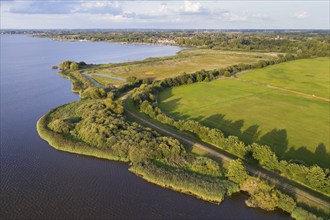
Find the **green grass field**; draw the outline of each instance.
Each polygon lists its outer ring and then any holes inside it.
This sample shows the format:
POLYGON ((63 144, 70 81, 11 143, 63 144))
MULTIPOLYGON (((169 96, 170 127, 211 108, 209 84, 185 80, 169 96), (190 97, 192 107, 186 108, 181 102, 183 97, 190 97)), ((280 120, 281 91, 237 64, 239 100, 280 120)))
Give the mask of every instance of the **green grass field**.
POLYGON ((271 66, 266 68, 248 72, 239 75, 238 77, 245 80, 249 80, 265 84, 279 87, 296 91, 329 99, 329 91, 330 77, 329 79, 330 59, 328 58, 317 58, 315 59, 306 59, 283 63, 279 64, 275 66, 271 66))
MULTIPOLYGON (((208 126, 221 129, 227 135, 236 135, 247 143, 257 142, 270 145, 281 158, 301 160, 309 164, 318 164, 324 167, 330 167, 329 126, 329 102, 289 92, 267 87, 263 84, 231 78, 208 82, 204 82, 186 86, 177 87, 163 91, 159 96, 160 108, 176 118, 188 118, 197 120, 208 126)), ((287 83, 285 77, 275 80, 277 86, 288 89, 294 88, 302 92, 312 91, 313 88, 306 88, 302 86, 310 68, 305 67, 304 71, 298 68, 289 74, 295 75, 296 83, 287 83)), ((328 59, 315 59, 311 60, 302 60, 285 63, 286 69, 296 69, 289 66, 304 65, 316 65, 319 71, 315 78, 325 78, 330 75, 327 67, 328 59)), ((266 82, 266 77, 261 72, 268 76, 271 71, 275 72, 277 67, 283 70, 283 64, 260 70, 256 70, 239 75, 239 78, 244 78, 246 73, 251 81, 256 72, 255 81, 266 82)), ((321 89, 329 92, 329 85, 321 80, 315 80, 321 89)), ((324 91, 319 91, 318 95, 329 98, 324 91)), ((305 84, 312 87, 312 84, 305 84)))
MULTIPOLYGON (((155 58, 151 58, 140 61, 117 64, 110 64, 96 65, 86 69, 86 73, 95 73, 118 77, 126 79, 129 76, 134 76, 141 79, 146 78, 161 79, 178 75, 184 72, 191 73, 202 69, 209 70, 228 66, 241 63, 253 63, 261 59, 273 58, 277 54, 271 53, 263 53, 241 52, 235 52, 215 50, 205 49, 199 49, 197 50, 184 50, 173 56, 155 58)), ((102 81, 99 78, 98 81, 102 81)))

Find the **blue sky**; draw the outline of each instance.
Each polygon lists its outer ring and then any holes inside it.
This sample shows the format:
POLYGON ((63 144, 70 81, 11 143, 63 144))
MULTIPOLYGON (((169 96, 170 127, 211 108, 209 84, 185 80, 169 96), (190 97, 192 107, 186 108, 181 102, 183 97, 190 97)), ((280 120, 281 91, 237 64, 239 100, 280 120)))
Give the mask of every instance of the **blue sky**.
POLYGON ((18 28, 26 29, 41 28, 46 28, 50 29, 57 28, 167 28, 184 29, 188 28, 197 29, 288 29, 329 29, 329 0, 313 1, 292 1, 282 0, 274 1, 264 0, 250 1, 246 0, 238 1, 237 0, 231 1, 107 1, 85 0, 55 0, 51 1, 41 0, 34 1, 20 0, 1 0, 1 29, 18 28))

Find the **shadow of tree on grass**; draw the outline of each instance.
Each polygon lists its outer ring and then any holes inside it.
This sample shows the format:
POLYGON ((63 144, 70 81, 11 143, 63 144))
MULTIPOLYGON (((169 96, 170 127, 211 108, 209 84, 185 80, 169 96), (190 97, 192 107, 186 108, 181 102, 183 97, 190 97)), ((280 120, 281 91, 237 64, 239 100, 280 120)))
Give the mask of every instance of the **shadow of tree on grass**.
MULTIPOLYGON (((244 119, 234 120, 226 119, 226 115, 222 114, 215 114, 207 117, 201 116, 192 118, 190 115, 181 113, 176 111, 169 111, 168 114, 175 119, 183 119, 185 120, 190 119, 198 121, 203 125, 208 127, 220 129, 226 137, 233 135, 238 137, 247 145, 251 144, 255 142, 264 145, 268 145, 275 152, 279 159, 285 159, 285 160, 303 163, 307 165, 311 165, 316 164, 325 168, 330 168, 330 152, 327 151, 327 147, 325 143, 319 143, 314 153, 305 146, 295 147, 297 146, 289 146, 287 130, 283 129, 279 129, 275 128, 261 136, 262 132, 259 125, 255 124, 248 127, 247 129, 243 130, 244 124, 244 119)), ((173 107, 180 105, 180 99, 165 101, 173 95, 171 90, 161 98, 167 106, 173 106, 169 108, 175 109, 173 107)))
POLYGON ((220 129, 224 133, 225 137, 232 135, 238 136, 240 140, 241 140, 246 144, 259 143, 257 144, 268 145, 273 150, 280 159, 284 159, 306 164, 307 165, 311 165, 316 164, 322 167, 326 168, 330 168, 330 152, 327 152, 327 148, 324 143, 320 143, 316 148, 314 153, 305 146, 301 146, 297 148, 296 146, 289 146, 288 135, 286 129, 279 129, 275 128, 261 136, 262 132, 259 125, 252 125, 244 130, 242 129, 244 125, 244 120, 229 120, 225 118, 225 115, 221 114, 216 114, 203 119, 203 120, 198 119, 203 125, 211 127, 220 129))
POLYGON ((257 142, 261 144, 269 145, 274 152, 279 156, 283 156, 286 151, 288 147, 287 131, 284 129, 274 129, 272 130, 261 137, 257 142))

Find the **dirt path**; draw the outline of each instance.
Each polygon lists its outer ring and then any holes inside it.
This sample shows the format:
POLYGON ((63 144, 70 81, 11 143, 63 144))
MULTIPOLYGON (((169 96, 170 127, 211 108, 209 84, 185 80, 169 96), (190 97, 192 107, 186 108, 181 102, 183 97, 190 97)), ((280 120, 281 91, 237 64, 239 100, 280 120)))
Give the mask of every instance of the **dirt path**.
MULTIPOLYGON (((294 197, 296 197, 300 200, 307 201, 310 205, 319 207, 323 210, 330 210, 330 198, 293 181, 286 178, 276 173, 267 170, 260 167, 253 166, 248 164, 245 164, 247 171, 252 175, 257 176, 261 178, 269 181, 276 185, 280 189, 294 197)), ((124 113, 135 119, 134 120, 143 125, 151 128, 157 131, 162 134, 170 136, 179 140, 180 142, 188 144, 200 149, 208 153, 208 155, 218 158, 225 161, 230 161, 236 158, 212 145, 202 142, 197 142, 194 140, 192 140, 180 131, 175 132, 167 130, 166 128, 157 125, 153 123, 149 120, 144 119, 135 112, 126 108, 124 113)))

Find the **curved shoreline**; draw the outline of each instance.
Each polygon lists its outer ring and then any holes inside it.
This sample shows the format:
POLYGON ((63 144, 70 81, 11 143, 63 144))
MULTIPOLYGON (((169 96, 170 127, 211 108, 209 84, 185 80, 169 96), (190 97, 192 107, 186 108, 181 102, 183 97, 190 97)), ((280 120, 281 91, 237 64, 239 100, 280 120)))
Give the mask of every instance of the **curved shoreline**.
MULTIPOLYGON (((50 114, 63 106, 61 106, 52 110, 38 120, 37 127, 38 132, 41 137, 45 140, 54 148, 58 150, 63 151, 85 155, 91 156, 99 158, 118 161, 129 162, 129 159, 123 160, 117 157, 113 157, 105 152, 97 148, 80 141, 81 140, 71 140, 70 136, 62 135, 48 128, 49 116, 50 114)), ((150 169, 150 167, 143 168, 144 165, 140 166, 141 165, 135 166, 131 162, 131 166, 129 170, 138 176, 142 177, 145 181, 150 182, 159 186, 171 189, 175 191, 194 196, 200 199, 211 202, 219 203, 223 200, 224 196, 220 193, 216 196, 209 195, 206 190, 203 194, 204 187, 196 186, 185 187, 183 183, 189 178, 181 180, 183 182, 179 182, 174 183, 172 178, 162 180, 157 173, 153 173, 154 170, 150 169)), ((82 81, 88 80, 89 84, 94 82, 89 81, 87 77, 81 77, 86 79, 82 81)), ((71 81, 75 80, 67 76, 71 81)), ((210 189, 210 191, 217 192, 213 189, 210 189)), ((229 192, 230 188, 229 187, 227 192, 229 192)), ((76 91, 80 93, 82 91, 76 91)), ((75 79, 79 81, 80 77, 79 79, 75 79)))
MULTIPOLYGON (((65 152, 74 153, 80 155, 91 156, 97 158, 121 162, 129 163, 130 161, 126 159, 113 156, 108 152, 100 150, 85 143, 80 141, 74 141, 64 136, 49 129, 48 126, 49 115, 54 112, 60 108, 70 104, 70 103, 58 107, 53 109, 47 113, 39 119, 36 126, 39 136, 44 140, 48 142, 50 146, 57 150, 65 152)), ((154 184, 158 186, 189 195, 192 195, 197 198, 209 202, 219 204, 225 199, 220 194, 216 197, 203 193, 204 188, 192 188, 188 189, 172 182, 171 180, 167 179, 161 181, 155 176, 149 171, 145 169, 139 169, 139 167, 130 163, 129 171, 133 173, 147 182, 154 184)), ((191 178, 197 178, 196 176, 191 178)))
POLYGON ((95 157, 97 158, 111 160, 125 162, 129 162, 126 160, 124 160, 117 157, 114 157, 103 152, 94 147, 94 148, 82 142, 74 142, 62 136, 62 135, 52 131, 48 128, 47 123, 48 118, 49 114, 55 111, 59 108, 66 105, 63 105, 53 109, 47 113, 38 120, 36 125, 37 131, 40 137, 44 140, 49 143, 50 146, 57 150, 66 152, 95 157), (59 143, 62 142, 64 143, 59 143))

